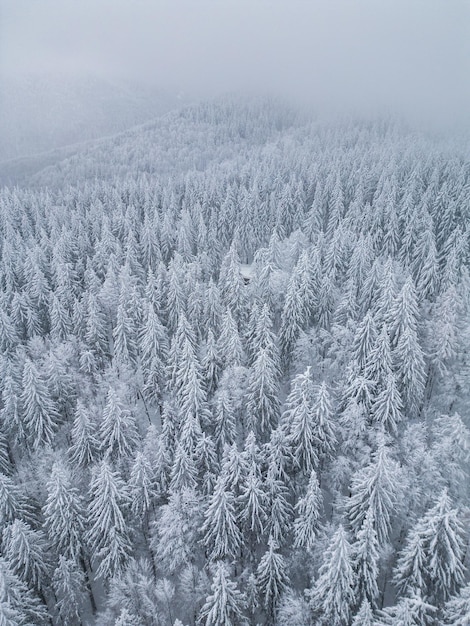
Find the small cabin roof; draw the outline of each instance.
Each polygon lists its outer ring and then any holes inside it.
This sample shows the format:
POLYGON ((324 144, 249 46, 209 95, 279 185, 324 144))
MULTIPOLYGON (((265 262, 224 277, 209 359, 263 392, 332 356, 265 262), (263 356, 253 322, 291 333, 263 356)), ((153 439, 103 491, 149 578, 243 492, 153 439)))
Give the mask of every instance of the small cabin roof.
POLYGON ((254 275, 254 269, 253 264, 241 264, 240 269, 240 273, 243 278, 245 282, 250 282, 254 275))

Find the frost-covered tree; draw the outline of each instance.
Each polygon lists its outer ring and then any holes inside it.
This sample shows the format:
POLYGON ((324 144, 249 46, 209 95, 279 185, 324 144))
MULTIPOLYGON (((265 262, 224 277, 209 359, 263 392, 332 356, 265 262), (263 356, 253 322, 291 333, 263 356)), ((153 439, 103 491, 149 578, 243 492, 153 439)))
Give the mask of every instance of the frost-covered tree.
POLYGON ((50 561, 47 550, 48 548, 47 542, 42 532, 31 528, 27 523, 17 519, 4 529, 2 537, 2 553, 11 568, 12 572, 32 588, 39 590, 44 588, 47 584, 50 573, 50 561))
POLYGON ((449 626, 466 626, 470 621, 470 584, 463 587, 458 595, 451 597, 442 609, 444 623, 449 626))
POLYGON ((397 384, 395 374, 390 370, 387 374, 383 382, 384 386, 375 397, 372 404, 372 413, 374 421, 378 423, 380 427, 396 435, 398 425, 403 421, 403 405, 400 393, 397 384))
POLYGON ((6 525, 14 521, 15 517, 26 519, 30 519, 32 514, 32 508, 30 503, 28 502, 26 494, 19 484, 11 477, 0 473, 0 527, 2 528, 6 525))
POLYGON ((195 489, 197 486, 197 469, 195 459, 195 454, 179 441, 176 445, 173 464, 171 468, 170 483, 170 490, 175 491, 179 491, 183 489, 195 489))
POLYGON ((288 363, 291 357, 291 353, 302 329, 304 328, 305 322, 305 308, 301 296, 300 281, 301 279, 296 265, 291 276, 288 287, 281 316, 281 324, 279 334, 279 338, 284 361, 288 363))
POLYGON ((53 587, 57 602, 56 607, 62 623, 66 626, 81 623, 81 616, 86 605, 85 582, 83 571, 77 567, 76 562, 72 559, 68 559, 62 555, 59 558, 58 564, 53 574, 53 587))
POLYGON ((229 309, 227 311, 223 316, 221 322, 221 328, 220 335, 217 342, 217 348, 225 367, 237 366, 242 364, 244 360, 244 352, 237 325, 229 309))
POLYGON ((296 376, 292 382, 291 391, 286 401, 286 409, 282 417, 282 421, 289 433, 288 441, 292 449, 293 463, 307 475, 319 464, 319 441, 316 437, 314 415, 314 392, 311 370, 309 366, 304 373, 296 376))
POLYGON ((269 352, 267 348, 259 350, 252 367, 249 373, 247 395, 247 409, 249 426, 261 433, 267 433, 276 426, 279 418, 280 407, 279 396, 279 372, 276 364, 269 352))
POLYGON ((215 570, 213 580, 211 586, 211 595, 208 596, 200 612, 199 618, 199 622, 205 626, 236 626, 246 624, 247 621, 243 614, 245 603, 244 595, 238 588, 237 584, 230 579, 228 568, 224 561, 219 561, 215 566, 215 570))
POLYGON ((268 474, 266 481, 267 510, 270 514, 267 516, 266 533, 281 547, 285 545, 288 537, 290 535, 292 520, 294 516, 292 506, 290 503, 290 495, 289 490, 285 483, 280 479, 268 474))
POLYGON ((52 443, 60 422, 60 416, 47 384, 40 372, 32 360, 27 359, 24 364, 22 379, 22 387, 21 402, 23 410, 23 423, 31 446, 36 449, 43 445, 52 443))
POLYGON ((84 516, 84 503, 78 488, 73 484, 69 468, 57 460, 53 465, 50 477, 47 483, 47 499, 43 508, 44 524, 49 540, 58 553, 69 559, 77 560, 81 554, 85 523, 84 516))
POLYGON ((258 587, 263 600, 263 604, 267 611, 269 616, 273 616, 275 609, 279 602, 281 595, 288 588, 289 580, 285 559, 279 551, 278 547, 272 536, 268 541, 268 548, 262 557, 257 568, 256 575, 258 587))
POLYGON ((403 591, 410 591, 417 590, 437 605, 448 599, 451 594, 456 592, 464 582, 464 531, 457 510, 451 508, 451 501, 445 490, 434 506, 427 511, 423 517, 419 519, 409 533, 405 547, 399 557, 395 570, 395 580, 403 591))
POLYGON ((140 519, 144 518, 148 513, 152 505, 156 494, 156 490, 154 472, 150 460, 146 454, 139 451, 136 455, 130 471, 129 482, 132 512, 140 519))
POLYGON ((416 291, 412 278, 408 276, 394 303, 391 313, 391 326, 389 329, 391 335, 392 347, 396 347, 405 330, 416 333, 418 329, 419 312, 416 291))
POLYGON ((220 451, 224 449, 225 444, 231 445, 235 441, 237 433, 237 418, 233 400, 229 389, 224 386, 220 387, 214 400, 213 415, 215 441, 220 451))
MULTIPOLYGON (((50 624, 50 618, 46 607, 32 591, 25 582, 13 572, 8 562, 2 557, 0 561, 0 616, 10 621, 11 626, 34 624, 39 626, 50 624)), ((5 624, 10 624, 7 620, 5 624)))
POLYGON ((168 503, 160 507, 159 516, 154 525, 154 530, 150 544, 162 566, 163 571, 168 571, 172 574, 195 559, 197 554, 197 545, 199 537, 199 530, 201 515, 201 504, 199 496, 191 489, 170 492, 168 503))
POLYGON ((351 495, 346 505, 347 515, 352 529, 356 536, 359 532, 368 514, 370 514, 377 536, 379 544, 383 545, 389 536, 391 525, 391 520, 400 497, 400 481, 401 473, 397 462, 392 459, 388 448, 382 440, 373 455, 371 461, 367 466, 357 471, 352 478, 351 495))
POLYGON ((131 456, 138 443, 138 433, 134 415, 120 396, 119 390, 111 387, 109 388, 106 399, 106 404, 103 411, 103 417, 101 422, 99 436, 102 450, 107 457, 114 459, 126 458, 131 456))
POLYGON ((236 557, 242 541, 242 536, 237 522, 235 497, 228 483, 226 474, 222 473, 217 480, 204 515, 204 522, 201 528, 204 544, 208 551, 210 559, 213 560, 236 557))
POLYGON ((394 626, 398 625, 409 626, 431 626, 435 618, 436 608, 425 601, 420 595, 415 593, 415 594, 400 599, 397 604, 386 608, 379 614, 379 619, 374 623, 378 626, 394 626))
POLYGON ((125 515, 129 507, 129 496, 127 487, 118 473, 114 471, 108 460, 104 460, 94 468, 90 485, 90 501, 88 509, 88 528, 86 539, 94 558, 98 562, 97 575, 107 578, 120 570, 126 561, 130 553, 131 545, 128 526, 125 515))
POLYGON ((377 536, 371 510, 370 509, 367 513, 361 528, 357 534, 357 538, 352 547, 352 553, 353 565, 356 577, 356 585, 355 594, 357 601, 364 602, 371 606, 375 606, 379 593, 378 585, 379 565, 379 548, 377 536))
POLYGON ((87 467, 95 460, 99 445, 96 430, 96 426, 90 413, 90 409, 84 405, 80 398, 77 402, 71 433, 72 444, 69 450, 71 464, 83 467, 87 467))
POLYGON ((355 579, 351 556, 351 547, 344 527, 340 525, 332 537, 325 553, 318 577, 310 591, 310 605, 312 610, 317 617, 319 624, 327 624, 333 626, 346 626, 350 622, 352 610, 356 602, 354 590, 355 586, 355 579))
POLYGON ((229 250, 222 261, 219 284, 222 302, 233 314, 236 320, 240 321, 245 314, 245 302, 246 300, 245 287, 241 273, 240 259, 237 247, 237 242, 234 238, 229 250))
POLYGON ((211 396, 217 388, 222 368, 222 360, 220 352, 214 337, 211 327, 208 332, 204 355, 201 363, 208 396, 211 396))
POLYGON ((266 497, 261 479, 255 467, 249 473, 242 485, 241 489, 241 493, 238 499, 238 503, 240 508, 240 520, 247 531, 252 534, 257 543, 263 533, 267 516, 265 508, 265 503, 266 497))
POLYGON ((316 391, 313 407, 314 427, 314 436, 318 443, 319 457, 322 459, 330 457, 333 453, 336 442, 335 427, 333 420, 333 407, 330 393, 325 382, 322 382, 319 386, 316 391))
POLYGON ((411 329, 405 329, 402 334, 397 344, 394 354, 394 359, 396 364, 397 378, 402 398, 406 409, 411 416, 416 415, 423 403, 427 372, 423 353, 417 337, 416 332, 411 329))
POLYGON ((317 535, 319 529, 323 506, 323 499, 316 473, 313 469, 311 474, 305 495, 296 503, 295 507, 296 517, 294 521, 294 547, 302 549, 311 550, 314 546, 317 535))
POLYGON ((352 622, 352 626, 375 626, 376 623, 374 619, 373 612, 371 606, 367 600, 363 600, 358 611, 355 616, 352 622))

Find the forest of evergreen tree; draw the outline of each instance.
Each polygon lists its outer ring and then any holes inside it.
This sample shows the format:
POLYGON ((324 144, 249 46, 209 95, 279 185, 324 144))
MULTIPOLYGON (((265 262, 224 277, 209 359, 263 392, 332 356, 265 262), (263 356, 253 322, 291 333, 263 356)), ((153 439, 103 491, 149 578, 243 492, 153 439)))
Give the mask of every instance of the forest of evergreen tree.
POLYGON ((314 120, 272 100, 229 99, 189 106, 158 121, 95 144, 34 176, 28 186, 0 189, 0 621, 1 625, 194 626, 468 626, 470 622, 469 542, 470 396, 470 161, 453 145, 416 133, 395 120, 314 120))

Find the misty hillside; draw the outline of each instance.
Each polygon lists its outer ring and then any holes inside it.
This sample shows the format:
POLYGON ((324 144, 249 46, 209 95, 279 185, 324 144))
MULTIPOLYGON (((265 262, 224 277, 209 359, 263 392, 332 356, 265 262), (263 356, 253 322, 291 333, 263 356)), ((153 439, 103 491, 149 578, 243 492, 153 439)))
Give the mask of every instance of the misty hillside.
POLYGON ((0 104, 0 162, 45 152, 68 145, 116 133, 156 117, 180 104, 176 95, 127 81, 115 81, 73 74, 69 76, 42 73, 1 79, 0 104))
POLYGON ((85 145, 25 177, 22 186, 0 188, 0 618, 5 624, 130 626, 467 626, 470 619, 469 497, 470 443, 470 160, 455 146, 440 143, 391 120, 319 120, 272 100, 228 97, 172 111, 154 121, 85 145))
POLYGON ((246 100, 235 98, 225 98, 217 102, 184 107, 168 113, 155 120, 102 140, 92 141, 80 146, 72 146, 28 161, 25 165, 22 161, 0 165, 0 182, 26 182, 31 186, 54 186, 75 185, 87 181, 138 178, 144 175, 154 178, 171 175, 179 175, 192 170, 203 171, 213 164, 220 164, 235 158, 246 159, 250 151, 262 149, 273 141, 282 138, 282 131, 292 127, 297 118, 297 129, 302 128, 301 116, 283 105, 262 99, 246 100))

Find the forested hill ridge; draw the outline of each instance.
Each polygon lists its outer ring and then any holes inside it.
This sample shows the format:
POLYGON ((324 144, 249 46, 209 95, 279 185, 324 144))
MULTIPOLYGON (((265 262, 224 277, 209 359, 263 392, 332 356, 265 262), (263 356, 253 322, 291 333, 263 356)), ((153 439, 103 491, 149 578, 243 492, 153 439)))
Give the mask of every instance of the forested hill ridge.
POLYGON ((159 89, 144 85, 138 81, 112 79, 97 75, 87 76, 77 70, 65 73, 57 71, 41 71, 11 75, 1 73, 0 107, 1 111, 0 122, 0 162, 45 152, 79 142, 117 133, 132 126, 152 119, 182 104, 183 96, 168 90, 159 89))
POLYGON ((178 626, 467 626, 470 620, 469 491, 470 278, 469 265, 470 162, 457 152, 390 122, 317 122, 273 102, 228 99, 185 108, 143 127, 91 146, 36 175, 28 187, 0 189, 0 392, 0 623, 21 625, 178 626))

